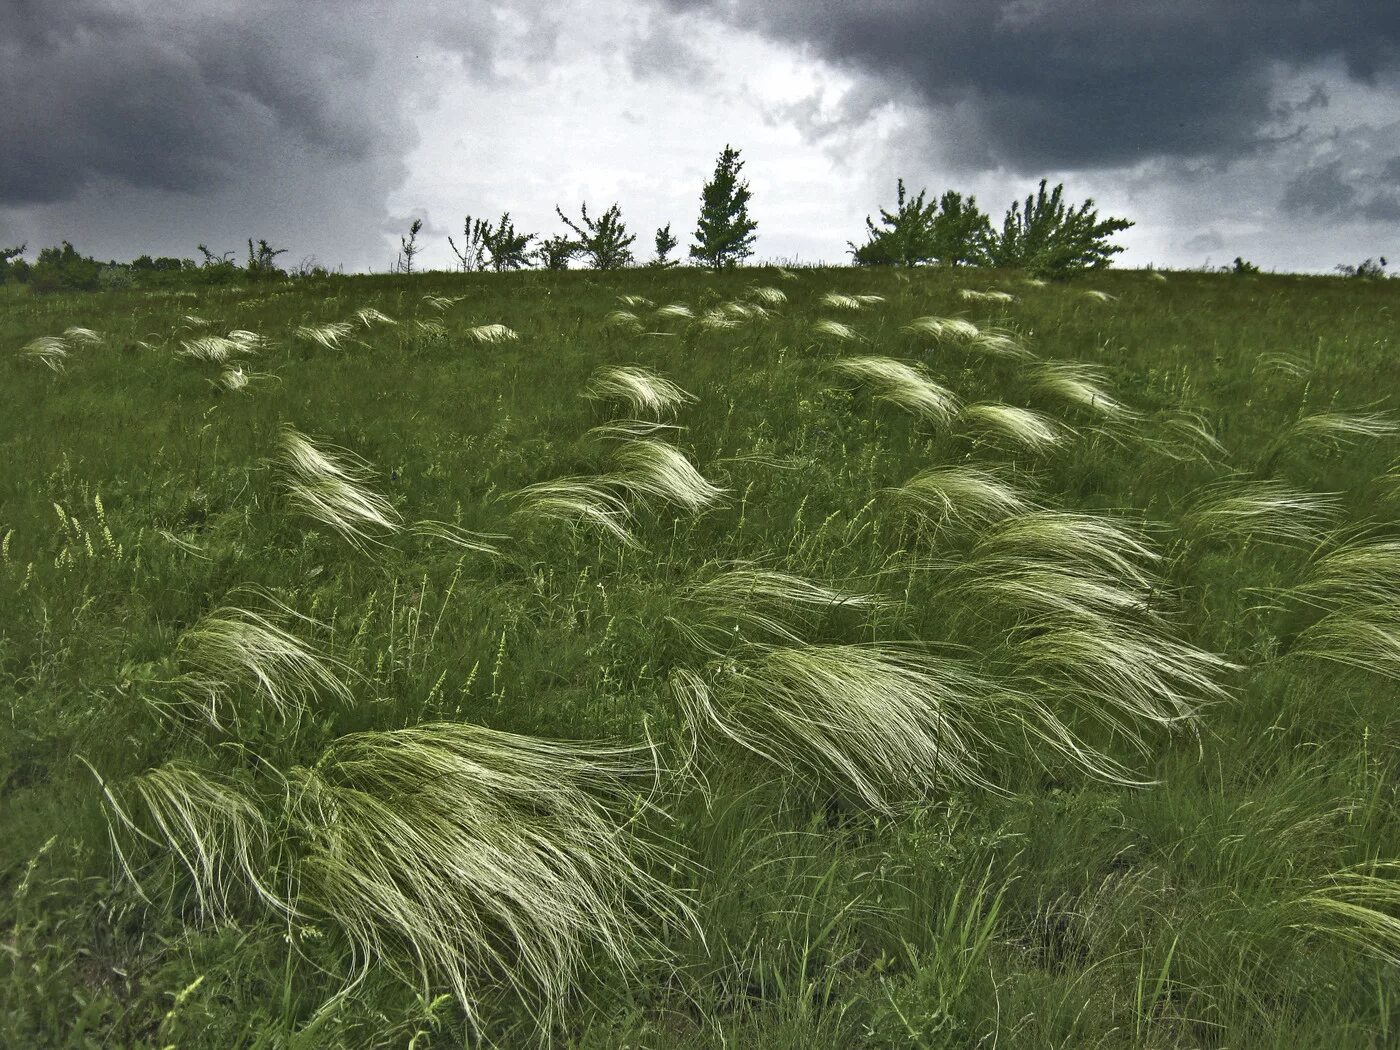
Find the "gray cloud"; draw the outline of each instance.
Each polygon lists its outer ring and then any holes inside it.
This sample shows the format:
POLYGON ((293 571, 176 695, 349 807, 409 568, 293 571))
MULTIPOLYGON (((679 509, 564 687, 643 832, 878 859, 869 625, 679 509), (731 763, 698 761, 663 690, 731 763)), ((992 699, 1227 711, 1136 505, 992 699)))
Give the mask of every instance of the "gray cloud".
POLYGON ((1327 105, 1327 93, 1316 93, 1280 111, 1272 97, 1279 68, 1295 70, 1326 61, 1340 61, 1348 77, 1369 83, 1400 68, 1400 6, 1389 0, 1179 0, 988 0, 979 4, 945 0, 660 0, 676 10, 701 11, 776 38, 810 45, 822 56, 883 80, 890 92, 945 111, 956 108, 964 122, 961 134, 976 145, 954 150, 1022 172, 1126 165, 1154 156, 1229 160, 1277 137, 1277 121, 1327 105))

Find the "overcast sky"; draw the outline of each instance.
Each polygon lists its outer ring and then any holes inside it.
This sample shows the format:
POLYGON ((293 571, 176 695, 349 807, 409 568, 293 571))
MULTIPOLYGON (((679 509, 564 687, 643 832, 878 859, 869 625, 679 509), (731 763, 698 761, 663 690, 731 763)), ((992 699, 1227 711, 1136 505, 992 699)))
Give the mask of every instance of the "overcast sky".
POLYGON ((386 0, 0 0, 0 245, 68 241, 101 259, 239 249, 250 236, 347 270, 386 270, 411 218, 424 218, 425 265, 451 263, 445 236, 460 233, 464 217, 511 211, 521 229, 561 232, 552 208, 620 204, 645 259, 654 228, 668 221, 687 246, 703 181, 726 142, 742 150, 761 259, 843 262, 867 215, 892 204, 897 176, 914 189, 971 191, 995 218, 1045 176, 1109 214, 1135 219, 1120 265, 1185 267, 1246 257, 1267 269, 1320 270, 1384 253, 1400 260, 1400 3, 1395 0, 386 0))

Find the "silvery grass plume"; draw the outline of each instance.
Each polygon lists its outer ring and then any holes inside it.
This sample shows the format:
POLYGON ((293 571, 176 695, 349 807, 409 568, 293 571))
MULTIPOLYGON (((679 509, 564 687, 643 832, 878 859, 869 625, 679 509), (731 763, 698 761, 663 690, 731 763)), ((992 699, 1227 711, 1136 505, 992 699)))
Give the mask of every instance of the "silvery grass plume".
POLYGON ((782 642, 797 645, 820 617, 837 608, 869 610, 882 604, 877 597, 844 591, 794 575, 742 562, 720 570, 683 588, 678 595, 682 615, 666 619, 698 650, 717 657, 737 645, 760 642, 782 642))
POLYGON ((1043 452, 1060 445, 1071 431, 1042 414, 1030 409, 999 403, 980 403, 963 407, 958 414, 958 419, 984 439, 999 438, 1033 452, 1043 452))
POLYGON ((1155 270, 1149 272, 1148 279, 1160 282, 1167 282, 1168 279, 1165 274, 1155 270))
POLYGON ((768 320, 773 315, 761 305, 740 300, 732 300, 722 304, 717 308, 737 321, 745 321, 768 320))
POLYGON ((1049 284, 1046 280, 1038 278, 1024 278, 1021 283, 1027 287, 1038 288, 1044 288, 1049 284))
POLYGON ((624 402, 634 413, 654 415, 657 419, 673 413, 683 406, 695 402, 696 398, 668 379, 639 366, 606 366, 595 370, 581 396, 591 400, 624 402))
POLYGON ((1034 354, 1021 343, 1019 339, 1009 332, 993 329, 985 329, 963 344, 964 349, 994 357, 1000 357, 1023 360, 1033 358, 1034 354))
POLYGON ((721 307, 713 307, 704 311, 694 322, 695 326, 707 331, 717 331, 728 330, 739 327, 741 321, 721 307))
POLYGON ((1353 445, 1358 439, 1388 437, 1400 432, 1400 425, 1386 412, 1359 413, 1347 412, 1327 412, 1302 417, 1290 426, 1279 438, 1280 444, 1296 440, 1336 444, 1346 446, 1353 445))
POLYGON ((1182 517, 1182 525, 1186 530, 1205 536, 1288 545, 1312 546, 1320 542, 1339 517, 1341 511, 1338 494, 1300 492, 1279 481, 1228 480, 1208 487, 1182 517))
POLYGON ((1301 355, 1284 353, 1263 354, 1256 361, 1256 370, 1282 373, 1293 378, 1305 378, 1310 375, 1314 367, 1314 363, 1301 355))
POLYGON ((244 392, 254 380, 274 379, 278 378, 274 374, 245 371, 241 366, 227 366, 216 380, 211 381, 218 387, 230 392, 244 392))
POLYGON ((302 325, 295 329, 294 335, 298 338, 319 344, 328 349, 336 350, 342 349, 341 340, 348 338, 353 330, 353 325, 347 322, 331 322, 321 325, 302 325))
POLYGON ((648 299, 639 295, 629 294, 617 296, 619 302, 628 307, 633 308, 649 308, 653 307, 654 303, 648 299))
POLYGON ((779 265, 775 269, 780 278, 789 281, 794 281, 799 279, 799 275, 786 267, 779 265))
POLYGON ((506 325, 497 323, 466 328, 463 335, 477 343, 492 344, 517 340, 519 335, 506 325))
POLYGON ((679 668, 671 677, 672 692, 697 743, 721 737, 793 774, 841 785, 874 809, 888 813, 897 802, 956 785, 985 784, 979 773, 980 760, 991 748, 987 724, 968 714, 986 708, 987 683, 957 663, 913 648, 885 645, 807 645, 761 648, 743 660, 717 660, 702 673, 679 668))
POLYGON ((769 286, 752 286, 748 294, 767 306, 777 306, 786 303, 788 299, 787 295, 780 289, 769 286))
POLYGON ((1291 598, 1324 611, 1321 617, 1298 634, 1290 654, 1320 659, 1400 679, 1400 540, 1362 538, 1343 542, 1327 552, 1315 556, 1303 581, 1285 592, 1291 598))
POLYGON ((1291 926, 1296 929, 1321 934, 1343 941, 1392 966, 1400 966, 1400 862, 1374 861, 1328 874, 1319 880, 1310 891, 1291 902, 1291 910, 1301 915, 1291 926))
POLYGON ((266 614, 234 606, 224 606, 206 615, 180 637, 176 651, 185 670, 175 682, 183 702, 197 707, 214 727, 239 723, 235 696, 240 689, 250 689, 282 719, 296 719, 319 698, 330 697, 348 705, 352 695, 344 679, 354 674, 348 666, 318 651, 291 632, 286 625, 298 622, 318 627, 322 626, 264 593, 256 594, 269 609, 266 614))
POLYGON ((446 326, 441 320, 416 320, 412 323, 416 329, 429 339, 437 339, 444 338, 448 332, 446 326))
POLYGON ((680 450, 665 442, 652 438, 638 437, 626 440, 613 454, 616 470, 603 480, 635 496, 672 503, 696 514, 719 502, 728 491, 714 485, 704 478, 680 450))
POLYGON ((1047 561, 1085 573, 1097 574, 1149 591, 1159 586, 1154 567, 1161 559, 1145 534, 1129 525, 1103 516, 1058 510, 1036 510, 1010 518, 991 526, 972 550, 966 565, 969 571, 982 571, 989 563, 999 567, 1014 565, 1037 567, 1047 561))
POLYGON ((959 403, 955 393, 931 379, 922 369, 890 358, 870 356, 839 360, 831 365, 832 370, 855 379, 869 387, 877 399, 886 401, 929 421, 947 425, 958 410, 959 403))
POLYGON ((507 498, 519 504, 511 516, 529 523, 540 520, 562 521, 573 531, 590 527, 600 529, 629 547, 640 546, 627 527, 631 520, 631 512, 624 498, 607 486, 607 479, 573 477, 533 484, 509 494, 507 498))
POLYGON ((622 329, 635 333, 641 333, 644 329, 644 325, 636 313, 621 309, 616 309, 607 314, 604 320, 605 327, 622 329))
POLYGON ((30 341, 21 348, 20 353, 29 358, 37 361, 56 372, 62 372, 66 364, 66 359, 70 351, 69 347, 61 336, 41 336, 30 341))
POLYGON ((1106 377, 1102 369, 1085 363, 1062 361, 1045 361, 1034 366, 1028 373, 1031 389, 1036 392, 1060 400, 1110 419, 1127 419, 1135 416, 1133 412, 1105 391, 1106 377))
POLYGON ((500 549, 493 541, 510 539, 506 535, 480 533, 464 529, 450 523, 433 520, 423 520, 412 523, 411 530, 414 534, 425 538, 440 540, 465 550, 498 557, 503 554, 500 549))
POLYGON ((986 291, 964 288, 959 291, 959 297, 966 301, 981 302, 993 302, 1003 304, 1009 304, 1016 301, 1016 297, 1004 291, 994 290, 986 291))
POLYGON ((289 425, 284 425, 281 433, 279 465, 284 473, 284 485, 293 506, 333 529, 354 546, 363 550, 367 544, 381 544, 382 538, 402 531, 402 520, 397 510, 385 498, 365 486, 376 474, 369 464, 349 450, 329 446, 319 447, 289 425))
POLYGON ((1303 582, 1291 589, 1292 594, 1317 603, 1349 602, 1361 605, 1394 605, 1400 602, 1400 540, 1362 538, 1343 543, 1313 558, 1303 582))
POLYGON ((1025 558, 978 566, 977 571, 957 578, 958 593, 1009 609, 1030 622, 1056 623, 1071 617, 1080 621, 1099 621, 1125 617, 1157 618, 1151 604, 1154 593, 1101 572, 1085 572, 1082 568, 1059 565, 1054 562, 1025 558))
POLYGON ((898 487, 885 490, 899 505, 907 509, 935 532, 952 525, 977 530, 1007 518, 1029 513, 1036 509, 1035 504, 1023 493, 994 471, 966 466, 925 469, 898 487))
POLYGON ((344 995, 380 966, 423 991, 445 983, 472 1019, 485 992, 503 982, 517 993, 547 1030, 596 951, 625 974, 658 950, 658 931, 688 918, 686 907, 646 869, 675 861, 633 834, 636 817, 649 811, 645 779, 656 775, 647 750, 516 736, 462 723, 435 723, 394 731, 355 733, 336 740, 313 767, 297 767, 265 788, 175 762, 135 777, 119 790, 102 783, 114 845, 126 871, 141 884, 118 841, 130 835, 171 854, 186 868, 203 915, 218 919, 257 903, 280 916, 334 927, 348 940, 353 955, 344 995))
POLYGON ((814 333, 844 341, 856 341, 860 339, 859 334, 851 327, 841 322, 829 319, 821 319, 813 323, 812 329, 814 333))
POLYGON ((855 311, 862 309, 863 305, 861 299, 855 296, 832 292, 828 292, 822 295, 819 300, 820 304, 829 308, 855 311))
POLYGON ((659 948, 658 933, 687 914, 677 895, 646 872, 649 865, 670 860, 632 834, 636 816, 649 810, 643 780, 656 774, 649 750, 528 738, 461 723, 436 723, 395 731, 358 733, 336 740, 313 769, 298 769, 290 779, 295 823, 307 844, 300 866, 301 904, 309 913, 326 915, 351 941, 360 979, 380 964, 428 992, 432 984, 446 983, 466 1011, 473 1013, 484 986, 504 979, 527 1003, 538 1003, 541 1027, 549 1028, 597 951, 625 975, 659 948))
POLYGON ((398 325, 397 321, 373 307, 364 307, 357 310, 355 315, 364 327, 368 329, 375 323, 390 325, 398 325))
POLYGON ((422 303, 430 308, 440 312, 457 303, 462 301, 467 297, 464 295, 455 297, 451 297, 434 295, 423 296, 422 303))
POLYGON ((664 305, 656 309, 654 316, 659 320, 681 320, 686 321, 693 320, 695 316, 693 310, 687 305, 683 303, 673 303, 664 305))
POLYGON ((192 314, 185 314, 181 319, 183 323, 192 327, 203 327, 214 323, 212 320, 192 314))
POLYGON ((62 333, 64 337, 76 343, 87 345, 101 345, 104 341, 104 336, 89 328, 78 326, 71 326, 62 333))
POLYGON ((1198 461, 1209 464, 1229 458, 1229 450, 1220 442, 1208 420, 1197 413, 1181 412, 1160 422, 1161 428, 1167 433, 1163 439, 1151 438, 1144 439, 1146 444, 1172 459, 1179 461, 1198 461))
POLYGON ((1098 290, 1088 289, 1081 293, 1082 297, 1091 301, 1102 302, 1112 302, 1117 301, 1117 297, 1105 292, 1098 290))
POLYGON ((932 316, 924 316, 915 319, 904 326, 903 331, 910 334, 928 337, 939 343, 967 343, 977 338, 981 331, 976 325, 963 319, 932 316))

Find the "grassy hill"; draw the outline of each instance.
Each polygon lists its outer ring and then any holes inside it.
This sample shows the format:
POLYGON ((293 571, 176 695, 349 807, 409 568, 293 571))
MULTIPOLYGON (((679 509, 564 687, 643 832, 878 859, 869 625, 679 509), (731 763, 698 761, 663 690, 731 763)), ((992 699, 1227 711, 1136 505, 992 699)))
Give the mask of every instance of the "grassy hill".
POLYGON ((0 1042, 7 1046, 356 1047, 556 1044, 583 1047, 1381 1047, 1400 1039, 1400 826, 1396 820, 1400 601, 1397 446, 1400 282, 1113 271, 1050 286, 991 271, 757 270, 362 277, 185 292, 0 297, 0 840, 0 1042))

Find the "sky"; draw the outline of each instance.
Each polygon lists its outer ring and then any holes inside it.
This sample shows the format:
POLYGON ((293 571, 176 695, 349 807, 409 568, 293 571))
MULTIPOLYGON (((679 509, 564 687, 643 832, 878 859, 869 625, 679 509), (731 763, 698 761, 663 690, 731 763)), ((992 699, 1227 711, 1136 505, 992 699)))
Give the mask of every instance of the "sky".
POLYGON ((1108 215, 1133 219, 1118 265, 1183 268, 1247 258, 1266 269, 1321 272, 1374 255, 1400 259, 1400 1, 1388 0, 486 0, 0 0, 0 246, 71 243, 100 259, 239 251, 250 236, 288 249, 282 263, 386 271, 410 222, 423 219, 421 266, 448 268, 466 216, 493 217, 508 209, 519 230, 564 233, 554 209, 599 211, 617 201, 645 262, 657 227, 669 223, 685 251, 695 225, 701 188, 726 143, 740 150, 757 225, 756 260, 848 262, 847 241, 862 241, 865 217, 894 204, 895 185, 972 193, 995 220, 1044 177, 1108 215))

